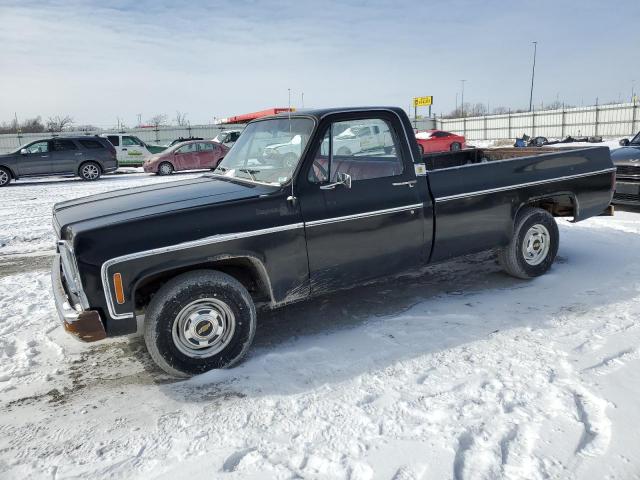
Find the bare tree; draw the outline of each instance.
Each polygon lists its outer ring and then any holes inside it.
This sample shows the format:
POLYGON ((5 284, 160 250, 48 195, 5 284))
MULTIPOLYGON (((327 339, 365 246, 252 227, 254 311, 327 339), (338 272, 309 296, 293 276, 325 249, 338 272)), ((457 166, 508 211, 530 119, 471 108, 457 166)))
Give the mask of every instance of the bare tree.
POLYGON ((148 119, 147 123, 156 127, 167 124, 167 115, 163 114, 157 114, 148 119))
POLYGON ((175 120, 177 126, 186 126, 188 123, 186 119, 187 114, 179 111, 176 111, 176 115, 175 120))
POLYGON ((14 118, 9 122, 3 122, 0 126, 0 133, 5 134, 28 133, 41 133, 45 131, 45 126, 42 122, 40 116, 30 119, 26 119, 20 123, 14 118))
POLYGON ((73 118, 67 115, 63 116, 49 117, 47 121, 47 130, 51 132, 62 132, 66 128, 70 127, 73 122, 73 118))
POLYGON ((493 109, 492 113, 497 115, 509 113, 509 109, 505 107, 499 106, 493 109))

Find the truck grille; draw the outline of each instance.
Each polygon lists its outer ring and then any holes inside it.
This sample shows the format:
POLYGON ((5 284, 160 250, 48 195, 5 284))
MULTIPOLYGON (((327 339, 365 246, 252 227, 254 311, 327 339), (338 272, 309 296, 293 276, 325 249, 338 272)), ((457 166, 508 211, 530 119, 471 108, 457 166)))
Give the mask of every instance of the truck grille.
POLYGON ((629 201, 636 202, 640 203, 640 195, 636 194, 614 193, 613 200, 629 201))
POLYGON ((617 166, 616 170, 617 172, 617 176, 640 176, 640 165, 638 166, 622 165, 621 166, 617 166))

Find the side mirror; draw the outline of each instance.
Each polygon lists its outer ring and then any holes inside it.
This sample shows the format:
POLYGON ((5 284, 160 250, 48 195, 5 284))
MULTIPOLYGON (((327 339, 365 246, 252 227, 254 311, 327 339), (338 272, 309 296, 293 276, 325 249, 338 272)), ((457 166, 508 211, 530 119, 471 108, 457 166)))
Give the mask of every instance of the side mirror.
POLYGON ((20 154, 24 155, 28 154, 28 150, 26 148, 22 148, 20 151, 20 154))
POLYGON ((619 141, 619 145, 622 146, 628 146, 630 143, 629 139, 625 138, 619 141))
POLYGON ((350 175, 346 173, 340 172, 337 175, 337 181, 333 183, 325 185, 320 186, 320 189, 325 190, 333 190, 336 186, 340 186, 340 185, 344 186, 349 189, 352 187, 352 180, 350 175))

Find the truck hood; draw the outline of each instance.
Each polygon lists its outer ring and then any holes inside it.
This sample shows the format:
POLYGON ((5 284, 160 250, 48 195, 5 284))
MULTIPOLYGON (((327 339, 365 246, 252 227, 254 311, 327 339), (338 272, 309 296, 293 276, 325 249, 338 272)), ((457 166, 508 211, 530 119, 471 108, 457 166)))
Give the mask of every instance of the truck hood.
POLYGON ((95 229, 112 223, 189 208, 250 198, 274 192, 278 187, 240 183, 209 176, 197 178, 118 190, 106 193, 84 197, 55 204, 53 208, 54 225, 59 238, 65 237, 62 233, 64 229, 82 223, 95 229))
POLYGON ((611 158, 615 166, 624 165, 631 165, 640 167, 640 146, 625 146, 611 151, 611 158))

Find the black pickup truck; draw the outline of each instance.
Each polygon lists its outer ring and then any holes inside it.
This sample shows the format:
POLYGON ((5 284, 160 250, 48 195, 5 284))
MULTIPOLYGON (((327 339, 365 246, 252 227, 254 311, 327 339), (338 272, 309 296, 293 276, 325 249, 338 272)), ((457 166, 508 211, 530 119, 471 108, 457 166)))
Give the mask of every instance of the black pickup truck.
POLYGON ((310 111, 264 118, 250 123, 216 170, 199 178, 117 191, 55 204, 52 218, 59 241, 52 277, 57 307, 67 331, 88 342, 137 332, 139 319, 150 354, 162 369, 175 376, 187 376, 236 364, 249 348, 256 328, 256 307, 272 308, 420 266, 479 251, 495 249, 505 270, 518 278, 531 278, 547 272, 557 254, 559 236, 554 216, 567 216, 579 221, 603 213, 610 204, 616 175, 606 146, 550 153, 539 149, 470 150, 421 157, 408 117, 401 109, 377 107, 310 111), (368 127, 375 135, 357 135, 368 127))

